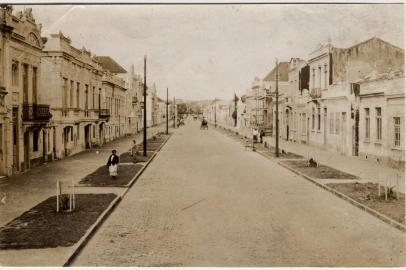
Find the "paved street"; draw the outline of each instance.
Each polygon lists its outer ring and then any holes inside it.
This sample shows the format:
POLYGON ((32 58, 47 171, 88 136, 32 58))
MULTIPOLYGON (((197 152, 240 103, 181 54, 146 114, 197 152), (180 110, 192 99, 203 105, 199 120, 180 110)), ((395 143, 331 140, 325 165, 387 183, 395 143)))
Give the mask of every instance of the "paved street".
POLYGON ((403 233, 307 181, 254 152, 246 151, 239 143, 212 129, 205 131, 200 130, 197 122, 190 122, 178 129, 123 200, 91 239, 74 262, 73 266, 405 266, 405 237, 403 233))

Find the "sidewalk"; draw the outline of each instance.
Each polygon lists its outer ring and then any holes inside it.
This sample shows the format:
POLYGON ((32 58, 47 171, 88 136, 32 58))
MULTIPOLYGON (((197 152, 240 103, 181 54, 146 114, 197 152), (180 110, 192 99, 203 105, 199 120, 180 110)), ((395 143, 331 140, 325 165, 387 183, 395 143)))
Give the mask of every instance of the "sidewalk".
MULTIPOLYGON (((93 148, 61 160, 57 160, 32 169, 24 173, 6 178, 0 179, 0 199, 5 197, 5 203, 0 202, 0 226, 4 225, 13 219, 50 196, 55 195, 56 189, 56 180, 70 184, 72 181, 76 184, 85 176, 105 164, 112 149, 116 149, 119 154, 128 151, 132 144, 133 136, 120 138, 102 145, 101 147, 93 148)), ((165 125, 148 128, 148 138, 160 131, 164 131, 165 125)), ((142 142, 142 132, 134 136, 138 142, 142 142)), ((80 192, 86 188, 79 188, 76 192, 80 192)))
MULTIPOLYGON (((279 142, 280 149, 289 152, 301 155, 306 159, 311 157, 315 158, 317 162, 354 175, 358 176, 364 181, 384 184, 385 180, 392 180, 395 184, 395 178, 398 174, 400 178, 400 191, 405 194, 405 174, 403 169, 396 169, 370 161, 360 159, 359 157, 346 156, 309 145, 289 142, 281 139, 279 142)), ((268 145, 275 146, 275 137, 265 137, 264 140, 268 145)))
MULTIPOLYGON (((393 186, 396 181, 396 176, 398 175, 400 182, 400 192, 405 193, 405 173, 404 169, 396 169, 373 161, 363 160, 358 157, 346 156, 330 151, 325 150, 314 146, 310 146, 306 144, 295 143, 280 139, 279 144, 280 151, 282 150, 303 156, 303 158, 307 159, 311 157, 315 158, 317 162, 347 173, 358 176, 363 182, 371 182, 384 184, 385 180, 392 181, 393 186)), ((218 123, 217 126, 220 128, 225 128, 232 131, 237 132, 241 135, 246 136, 250 138, 250 134, 230 126, 224 126, 218 123)), ((275 147, 275 137, 266 136, 263 141, 269 145, 275 147)))

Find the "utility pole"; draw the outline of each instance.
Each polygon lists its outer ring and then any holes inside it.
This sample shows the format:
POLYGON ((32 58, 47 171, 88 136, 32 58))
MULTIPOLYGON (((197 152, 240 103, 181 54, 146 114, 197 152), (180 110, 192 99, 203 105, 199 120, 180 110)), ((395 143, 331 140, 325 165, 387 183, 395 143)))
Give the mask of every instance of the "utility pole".
POLYGON ((238 98, 236 94, 235 94, 234 98, 235 114, 234 123, 234 127, 237 127, 237 121, 238 115, 237 108, 238 98))
POLYGON ((176 108, 175 101, 175 97, 173 97, 173 128, 176 128, 176 118, 175 120, 176 116, 176 111, 175 113, 176 108))
POLYGON ((215 127, 217 127, 217 120, 216 116, 217 106, 216 105, 217 99, 216 97, 214 101, 215 105, 215 116, 214 114, 215 118, 214 121, 215 119, 215 127))
POLYGON ((276 99, 276 120, 275 118, 276 124, 276 128, 275 133, 276 137, 275 148, 275 156, 278 157, 279 157, 279 120, 278 99, 278 82, 279 76, 278 65, 278 61, 276 58, 276 96, 275 101, 276 99))
POLYGON ((166 98, 166 133, 168 136, 168 125, 169 121, 168 116, 169 118, 168 113, 168 89, 167 87, 166 98))
POLYGON ((144 112, 144 117, 143 121, 144 125, 143 134, 143 156, 147 156, 147 121, 146 102, 147 91, 146 74, 146 68, 147 58, 145 54, 144 59, 144 87, 143 92, 144 102, 143 106, 144 112))

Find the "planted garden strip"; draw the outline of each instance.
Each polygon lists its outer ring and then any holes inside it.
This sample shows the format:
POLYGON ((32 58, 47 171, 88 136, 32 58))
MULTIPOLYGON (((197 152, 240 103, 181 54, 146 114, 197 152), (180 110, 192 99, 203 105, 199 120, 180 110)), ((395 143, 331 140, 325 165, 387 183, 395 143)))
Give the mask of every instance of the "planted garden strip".
POLYGON ((328 186, 344 194, 354 200, 387 216, 404 225, 405 225, 405 195, 401 193, 399 195, 399 199, 396 199, 396 194, 391 194, 386 201, 385 196, 381 189, 380 197, 378 194, 378 183, 362 183, 354 182, 352 183, 331 183, 325 184, 328 186))
POLYGON ((120 163, 131 163, 146 162, 151 158, 154 153, 155 152, 147 151, 147 157, 143 156, 142 152, 140 152, 137 154, 133 156, 130 155, 130 153, 126 152, 120 155, 120 163))
POLYGON ((109 173, 107 166, 102 166, 92 173, 83 178, 78 184, 85 186, 100 187, 125 187, 129 184, 132 179, 143 166, 138 164, 120 164, 118 170, 118 175, 116 178, 112 178, 109 173))
POLYGON ((70 246, 78 242, 87 231, 89 227, 96 222, 101 214, 108 208, 110 204, 118 195, 110 193, 108 194, 76 194, 76 209, 72 212, 56 212, 56 197, 52 196, 16 218, 0 229, 0 249, 23 249, 65 247, 70 246))
POLYGON ((304 174, 298 170, 295 169, 287 165, 285 161, 280 161, 282 162, 278 162, 278 164, 299 175, 303 177, 318 186, 330 192, 338 197, 343 199, 347 201, 357 207, 369 213, 395 228, 400 230, 404 232, 406 232, 406 226, 379 212, 361 203, 360 203, 346 195, 328 186, 321 183, 314 178, 311 177, 304 174))
POLYGON ((295 169, 308 176, 313 178, 324 179, 358 179, 358 177, 348 173, 343 172, 339 170, 320 164, 319 163, 317 167, 309 167, 306 160, 290 160, 282 162, 286 164, 286 165, 295 169))

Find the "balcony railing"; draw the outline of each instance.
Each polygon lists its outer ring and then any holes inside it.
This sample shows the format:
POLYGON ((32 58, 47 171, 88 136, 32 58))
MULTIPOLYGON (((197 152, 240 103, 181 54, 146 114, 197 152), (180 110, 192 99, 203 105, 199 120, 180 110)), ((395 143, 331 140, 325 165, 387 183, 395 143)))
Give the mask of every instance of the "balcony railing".
POLYGON ((99 118, 108 118, 110 117, 110 113, 109 109, 100 109, 99 112, 99 118))
POLYGON ((311 89, 310 93, 310 97, 313 99, 321 98, 321 88, 314 88, 312 89, 311 89))
POLYGON ((40 121, 44 122, 45 121, 49 121, 52 116, 50 112, 50 107, 49 105, 41 104, 23 104, 23 121, 40 121))

